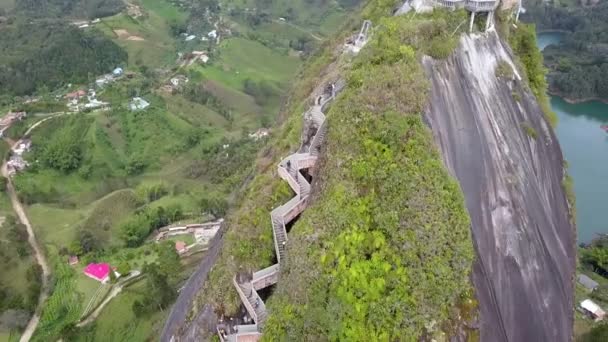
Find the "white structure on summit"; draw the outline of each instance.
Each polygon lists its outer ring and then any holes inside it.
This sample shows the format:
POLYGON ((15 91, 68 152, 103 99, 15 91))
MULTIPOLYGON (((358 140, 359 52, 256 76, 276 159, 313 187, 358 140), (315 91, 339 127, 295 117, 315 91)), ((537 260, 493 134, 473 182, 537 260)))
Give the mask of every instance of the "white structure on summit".
POLYGON ((436 7, 445 8, 453 10, 464 8, 471 13, 469 27, 469 31, 472 31, 474 20, 476 14, 485 12, 488 13, 485 29, 488 30, 493 24, 494 12, 500 3, 500 0, 407 0, 395 11, 395 15, 399 15, 407 13, 412 9, 419 13, 432 11, 436 7))

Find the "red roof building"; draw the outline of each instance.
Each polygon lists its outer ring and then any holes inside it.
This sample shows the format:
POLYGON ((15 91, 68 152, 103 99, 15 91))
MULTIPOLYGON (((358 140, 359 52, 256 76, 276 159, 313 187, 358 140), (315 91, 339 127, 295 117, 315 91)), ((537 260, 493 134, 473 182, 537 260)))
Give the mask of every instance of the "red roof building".
POLYGON ((69 256, 68 261, 69 265, 73 265, 78 264, 79 260, 79 258, 77 256, 73 255, 71 256, 69 256))
POLYGON ((86 95, 86 91, 85 91, 81 89, 82 90, 80 90, 66 94, 66 98, 71 100, 74 99, 78 99, 85 96, 86 95))
POLYGON ((185 242, 181 241, 176 241, 175 246, 177 252, 181 254, 187 251, 186 244, 185 242))
POLYGON ((91 278, 104 283, 109 279, 110 265, 106 263, 101 263, 97 264, 92 262, 91 264, 87 265, 84 270, 84 274, 91 278))

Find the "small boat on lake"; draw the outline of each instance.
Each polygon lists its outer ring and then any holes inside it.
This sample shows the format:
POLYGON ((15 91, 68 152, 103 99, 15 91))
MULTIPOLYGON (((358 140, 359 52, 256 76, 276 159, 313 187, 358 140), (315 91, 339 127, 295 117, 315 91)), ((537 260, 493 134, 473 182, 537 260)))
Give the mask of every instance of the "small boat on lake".
POLYGON ((604 130, 604 131, 608 133, 608 125, 603 125, 599 127, 604 130))

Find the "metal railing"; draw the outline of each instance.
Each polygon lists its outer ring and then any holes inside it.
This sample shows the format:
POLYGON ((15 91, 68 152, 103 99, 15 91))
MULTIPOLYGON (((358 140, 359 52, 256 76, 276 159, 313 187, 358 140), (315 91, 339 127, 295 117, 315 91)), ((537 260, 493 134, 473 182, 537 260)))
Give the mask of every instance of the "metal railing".
POLYGON ((473 12, 479 12, 492 11, 498 6, 499 2, 498 0, 465 0, 465 8, 470 11, 473 12))

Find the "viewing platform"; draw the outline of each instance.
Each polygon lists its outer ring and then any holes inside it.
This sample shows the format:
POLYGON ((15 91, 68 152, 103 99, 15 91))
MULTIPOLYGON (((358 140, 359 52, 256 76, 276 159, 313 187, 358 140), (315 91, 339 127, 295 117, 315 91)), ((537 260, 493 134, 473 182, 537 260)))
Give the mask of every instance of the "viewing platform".
POLYGON ((438 7, 441 7, 450 9, 454 10, 463 6, 465 1, 466 0, 433 0, 433 4, 438 7))
POLYGON ((464 5, 465 9, 471 12, 477 13, 478 12, 493 12, 497 8, 499 4, 499 0, 465 0, 464 5))

